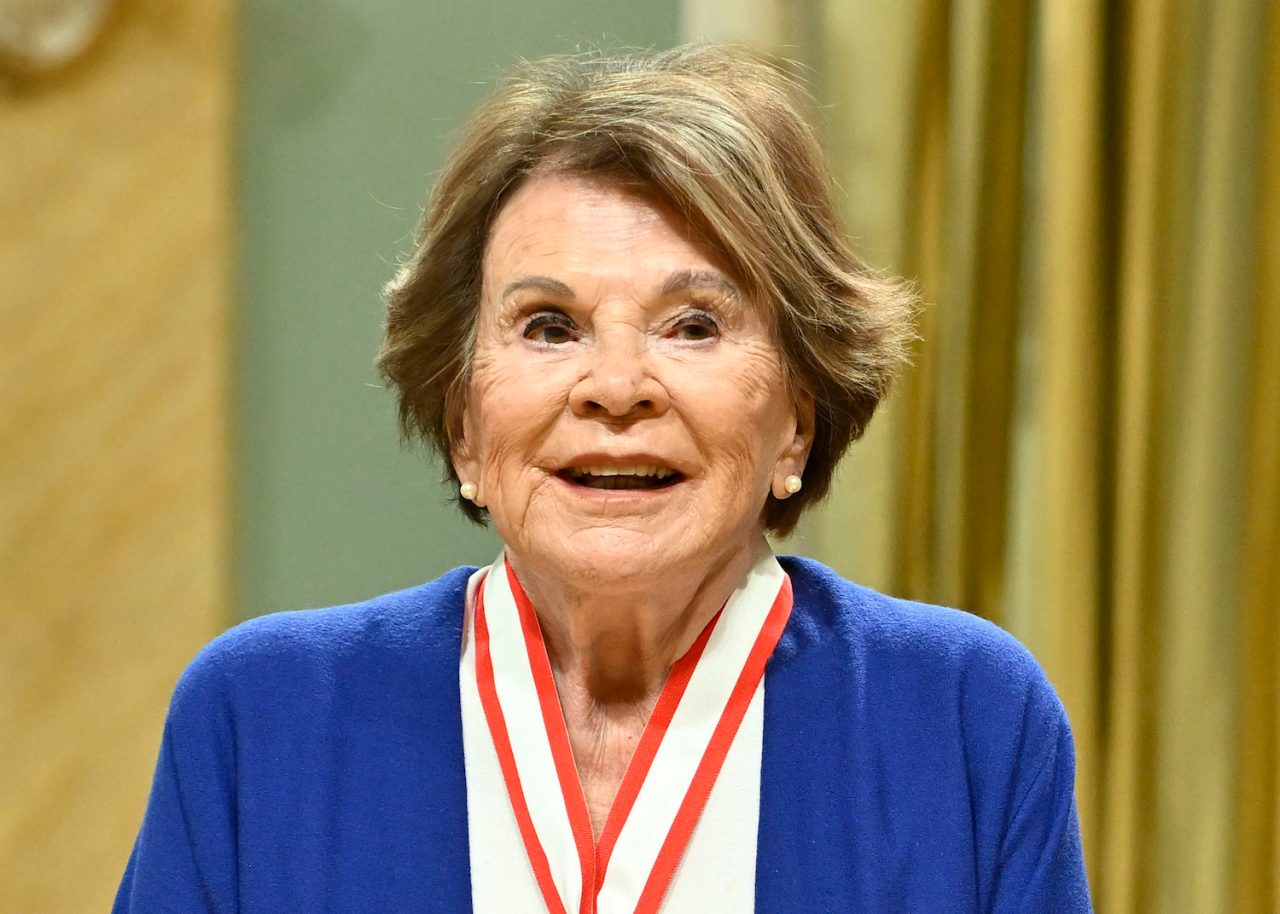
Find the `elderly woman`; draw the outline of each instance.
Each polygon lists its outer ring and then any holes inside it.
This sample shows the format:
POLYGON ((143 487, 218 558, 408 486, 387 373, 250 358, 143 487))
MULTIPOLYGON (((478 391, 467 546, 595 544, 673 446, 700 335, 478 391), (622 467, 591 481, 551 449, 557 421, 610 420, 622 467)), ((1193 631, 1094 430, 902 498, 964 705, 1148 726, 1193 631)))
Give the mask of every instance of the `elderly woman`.
POLYGON ((811 560, 774 558, 765 534, 791 531, 803 509, 826 492, 839 457, 864 430, 900 359, 913 301, 903 286, 871 272, 850 253, 836 225, 826 170, 782 76, 740 53, 702 46, 649 55, 545 60, 522 69, 476 115, 436 187, 412 255, 390 287, 381 370, 399 394, 402 423, 442 453, 466 515, 494 524, 506 547, 494 563, 357 605, 255 619, 218 638, 188 669, 174 695, 148 810, 117 901, 117 912, 768 912, 1073 912, 1089 910, 1073 798, 1073 746, 1062 707, 1029 654, 996 627, 958 611, 902 602, 851 584, 811 560))

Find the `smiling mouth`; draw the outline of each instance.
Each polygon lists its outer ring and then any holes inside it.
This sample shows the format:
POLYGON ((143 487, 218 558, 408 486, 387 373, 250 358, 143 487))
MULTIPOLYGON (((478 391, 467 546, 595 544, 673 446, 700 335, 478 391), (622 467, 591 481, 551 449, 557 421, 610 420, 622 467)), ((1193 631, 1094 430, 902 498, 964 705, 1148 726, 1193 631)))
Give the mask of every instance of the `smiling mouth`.
POLYGON ((609 490, 623 489, 630 490, 656 490, 670 487, 683 479, 683 475, 677 471, 664 467, 640 465, 627 467, 607 467, 591 466, 567 468, 556 473, 559 477, 575 485, 589 488, 609 490))

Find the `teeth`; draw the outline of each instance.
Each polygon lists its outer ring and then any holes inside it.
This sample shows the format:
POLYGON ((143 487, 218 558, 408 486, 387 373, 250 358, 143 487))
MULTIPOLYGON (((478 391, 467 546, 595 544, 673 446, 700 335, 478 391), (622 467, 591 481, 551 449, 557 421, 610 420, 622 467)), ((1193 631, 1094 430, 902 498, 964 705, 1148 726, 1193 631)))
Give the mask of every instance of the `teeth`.
POLYGON ((660 480, 666 479, 674 475, 675 471, 667 468, 650 465, 639 465, 635 466, 613 466, 609 467, 597 466, 573 467, 570 471, 572 476, 579 478, 590 475, 599 477, 624 476, 654 477, 660 480))

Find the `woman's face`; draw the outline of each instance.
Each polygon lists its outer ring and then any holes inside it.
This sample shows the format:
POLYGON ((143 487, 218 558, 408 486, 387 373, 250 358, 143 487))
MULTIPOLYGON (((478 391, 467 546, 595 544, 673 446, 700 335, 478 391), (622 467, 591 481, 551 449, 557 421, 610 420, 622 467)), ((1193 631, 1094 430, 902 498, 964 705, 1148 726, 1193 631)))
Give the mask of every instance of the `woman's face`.
POLYGON ((813 426, 811 401, 791 395, 766 315, 743 292, 716 252, 695 240, 679 215, 653 197, 597 179, 549 174, 531 179, 516 192, 494 221, 486 250, 473 371, 454 463, 460 479, 478 484, 477 503, 487 507, 499 533, 516 558, 596 580, 656 576, 683 568, 712 567, 759 542, 767 493, 785 496, 784 477, 802 472, 813 426))

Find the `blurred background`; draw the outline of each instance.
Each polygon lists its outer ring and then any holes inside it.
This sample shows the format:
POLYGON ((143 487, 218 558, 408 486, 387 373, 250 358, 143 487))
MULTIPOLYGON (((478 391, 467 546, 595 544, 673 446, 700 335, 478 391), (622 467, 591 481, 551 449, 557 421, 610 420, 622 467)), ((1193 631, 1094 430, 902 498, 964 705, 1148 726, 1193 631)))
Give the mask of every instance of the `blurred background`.
POLYGON ((0 913, 107 911, 143 811, 168 696, 183 666, 205 641, 247 615, 361 599, 492 557, 497 541, 449 508, 432 458, 399 448, 390 398, 371 367, 380 334, 379 289, 406 248, 428 185, 464 116, 517 58, 596 47, 665 46, 693 38, 746 43, 807 81, 857 248, 874 264, 915 278, 926 301, 913 368, 843 468, 834 494, 781 549, 814 555, 861 582, 902 595, 964 607, 1005 625, 1034 650, 1068 707, 1078 743, 1078 797, 1096 906, 1103 914, 1280 912, 1280 6, 1263 0, 537 0, 0 0, 0 913))

